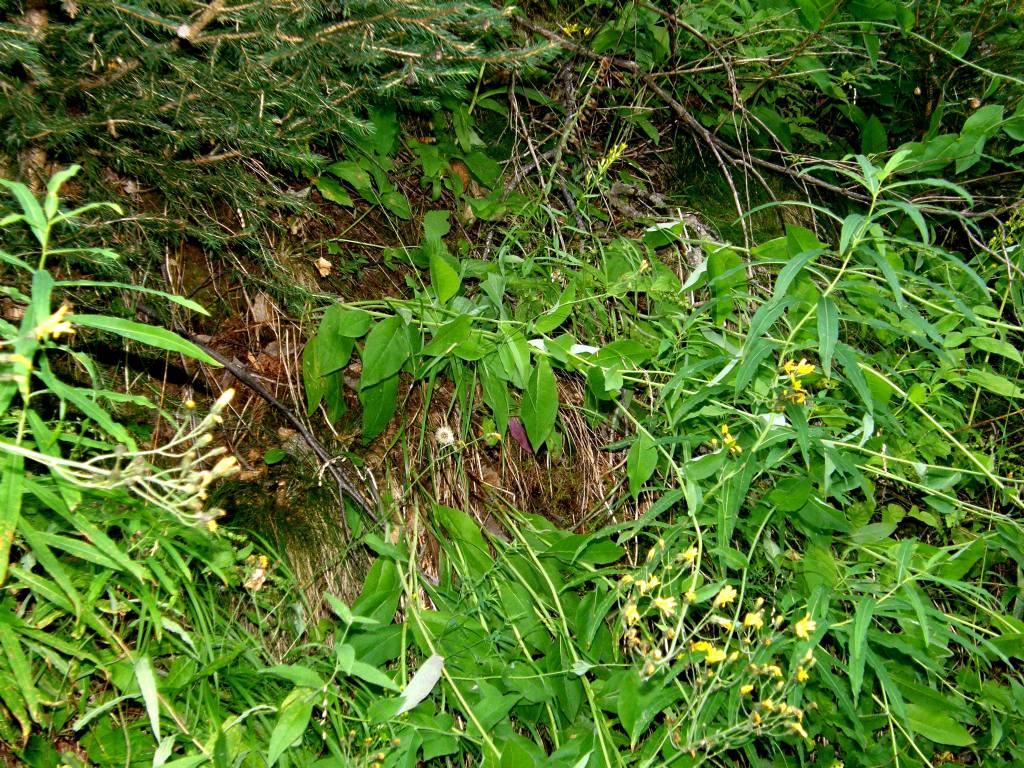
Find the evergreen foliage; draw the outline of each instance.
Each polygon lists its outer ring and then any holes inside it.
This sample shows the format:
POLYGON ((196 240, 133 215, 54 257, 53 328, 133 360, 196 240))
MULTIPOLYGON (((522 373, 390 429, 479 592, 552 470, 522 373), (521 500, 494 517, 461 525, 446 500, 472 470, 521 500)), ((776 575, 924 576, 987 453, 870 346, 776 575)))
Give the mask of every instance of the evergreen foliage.
POLYGON ((385 101, 413 108, 435 108, 441 98, 460 95, 486 62, 515 65, 534 56, 534 50, 511 50, 502 42, 507 32, 506 14, 486 3, 473 1, 419 2, 360 0, 356 2, 285 2, 270 0, 236 4, 215 0, 204 7, 192 2, 69 2, 56 6, 6 2, 0 5, 0 126, 9 163, 17 158, 21 177, 46 177, 51 163, 83 162, 86 176, 115 193, 149 201, 150 207, 167 208, 162 228, 197 235, 208 245, 253 232, 279 206, 301 206, 300 198, 288 192, 290 178, 316 172, 331 144, 373 129, 363 118, 368 104, 385 101))

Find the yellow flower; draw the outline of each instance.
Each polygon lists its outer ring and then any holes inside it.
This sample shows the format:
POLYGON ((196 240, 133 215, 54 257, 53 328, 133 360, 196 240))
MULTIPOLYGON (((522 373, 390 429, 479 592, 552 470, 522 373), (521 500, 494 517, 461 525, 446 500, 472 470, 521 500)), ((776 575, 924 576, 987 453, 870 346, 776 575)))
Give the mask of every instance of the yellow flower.
POLYGON ((655 574, 652 574, 648 580, 640 580, 636 582, 641 594, 643 594, 656 588, 661 582, 659 577, 655 574))
POLYGON ((680 555, 681 560, 687 563, 693 563, 697 557, 699 553, 698 549, 692 545, 685 551, 680 555))
POLYGON ((568 37, 572 37, 579 29, 579 25, 576 23, 571 23, 561 27, 562 32, 568 37))
POLYGON ((696 601, 697 597, 696 593, 692 588, 687 590, 684 594, 684 600, 688 603, 692 603, 696 601))
POLYGON ((788 729, 794 734, 806 739, 808 735, 806 731, 800 723, 795 721, 791 721, 786 724, 788 729))
POLYGON ((705 661, 710 664, 717 664, 723 661, 727 658, 727 654, 722 650, 713 646, 709 651, 706 652, 705 661))
POLYGON ((667 597, 657 596, 653 602, 655 607, 664 615, 670 615, 675 611, 676 605, 676 599, 673 597, 667 597))
POLYGON ((711 621, 715 624, 723 628, 728 631, 732 630, 734 625, 732 621, 723 617, 717 616, 712 616, 711 621))
POLYGON ((629 585, 633 583, 634 579, 632 575, 627 573, 620 578, 619 583, 623 585, 629 585))
POLYGON ((34 333, 37 339, 42 340, 49 338, 55 339, 62 335, 73 335, 75 330, 70 322, 64 319, 67 314, 70 310, 71 306, 65 302, 51 315, 35 328, 34 333))
POLYGON ((763 628, 764 624, 763 617, 763 609, 756 612, 748 612, 744 618, 743 623, 744 628, 759 630, 763 628))
POLYGON ((796 677, 797 683, 805 683, 809 679, 809 675, 806 669, 802 666, 798 666, 796 677))
POLYGON ((757 712, 751 713, 751 720, 755 726, 759 726, 761 724, 762 720, 761 716, 757 712))
POLYGON ((802 358, 799 363, 795 367, 795 372, 798 377, 806 376, 814 372, 815 368, 813 365, 807 362, 806 358, 802 358))
POLYGON ((715 608, 720 608, 730 604, 736 599, 738 592, 730 585, 725 585, 716 596, 713 603, 715 608))
POLYGON ((626 623, 631 626, 636 624, 640 621, 641 617, 635 604, 629 603, 624 608, 623 613, 626 623))
POLYGON ((745 696, 749 695, 753 692, 754 688, 754 684, 746 684, 740 687, 740 693, 745 696))
POLYGON ((711 651, 713 647, 708 641, 691 641, 690 646, 691 652, 702 652, 707 653, 711 651))
POLYGON ((803 639, 809 639, 811 633, 815 631, 816 627, 816 623, 808 612, 805 617, 798 621, 794 627, 794 631, 798 638, 803 639))

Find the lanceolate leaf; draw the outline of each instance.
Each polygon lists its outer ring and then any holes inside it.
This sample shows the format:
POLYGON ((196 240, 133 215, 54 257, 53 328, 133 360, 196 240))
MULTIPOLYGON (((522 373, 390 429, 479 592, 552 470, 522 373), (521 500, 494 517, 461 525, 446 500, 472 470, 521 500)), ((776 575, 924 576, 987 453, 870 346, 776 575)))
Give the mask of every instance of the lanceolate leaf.
POLYGON ((838 311, 832 298, 823 296, 818 299, 817 311, 819 346, 819 354, 823 372, 826 378, 831 378, 831 368, 833 356, 838 339, 838 311))
POLYGON ((408 331, 404 321, 399 316, 392 316, 381 321, 371 330, 366 340, 362 355, 363 369, 360 382, 360 389, 366 389, 392 376, 398 372, 411 354, 408 331))
POLYGON ((281 756, 292 744, 301 739, 305 732, 311 716, 313 707, 309 692, 304 689, 296 689, 285 700, 280 708, 278 720, 271 735, 268 747, 267 766, 273 766, 281 756))
POLYGON ((121 318, 98 315, 85 315, 73 314, 68 317, 73 325, 113 333, 148 346, 184 355, 216 367, 221 365, 196 345, 167 329, 121 318))
POLYGON ((521 418, 532 446, 536 451, 546 441, 554 426, 558 408, 558 396, 555 378, 546 359, 540 357, 529 380, 523 397, 521 409, 521 418))

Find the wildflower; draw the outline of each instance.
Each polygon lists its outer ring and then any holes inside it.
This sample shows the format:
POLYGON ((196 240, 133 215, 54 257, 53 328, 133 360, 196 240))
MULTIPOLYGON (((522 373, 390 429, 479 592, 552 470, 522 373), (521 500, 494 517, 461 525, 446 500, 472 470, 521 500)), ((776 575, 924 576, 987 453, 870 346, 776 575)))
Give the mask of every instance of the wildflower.
POLYGON ((742 452, 742 448, 738 443, 735 437, 731 434, 727 424, 722 424, 720 428, 723 445, 728 449, 730 453, 735 455, 742 452))
POLYGON ((680 554, 680 559, 687 563, 693 563, 696 559, 699 553, 698 549, 692 545, 684 552, 680 554))
POLYGON ((809 363, 804 357, 798 363, 791 360, 787 361, 783 367, 785 373, 792 378, 796 378, 806 376, 814 372, 815 366, 809 363))
POLYGON ((654 663, 649 661, 646 665, 644 669, 644 676, 648 677, 652 676, 656 670, 656 667, 654 663))
POLYGON ((805 617, 798 621, 794 627, 794 631, 798 638, 803 639, 809 639, 811 633, 815 631, 816 627, 816 623, 808 612, 805 617))
POLYGON ((780 679, 783 675, 781 668, 778 665, 772 664, 770 665, 765 665, 761 671, 763 674, 767 674, 773 676, 780 679))
POLYGON ((692 603, 696 601, 697 595, 695 591, 692 588, 687 590, 684 594, 684 600, 688 603, 692 603))
POLYGON ((661 584, 661 580, 656 574, 652 574, 647 580, 638 580, 636 584, 642 595, 654 589, 661 584))
POLYGON ((735 588, 730 585, 725 585, 718 593, 714 599, 713 604, 715 608, 721 608, 732 603, 736 598, 738 593, 735 588))
POLYGON ((717 664, 727 659, 727 654, 722 650, 713 646, 705 655, 705 661, 710 664, 717 664))
POLYGON ((743 623, 744 628, 758 630, 762 629, 764 625, 763 614, 763 610, 759 610, 756 612, 748 612, 744 618, 743 623))
POLYGON ((714 647, 709 642, 701 640, 703 641, 691 641, 690 646, 691 652, 701 652, 708 653, 714 647))
POLYGON ((754 711, 751 715, 751 720, 755 726, 759 726, 762 721, 760 714, 754 711))
POLYGON ((560 30, 568 37, 573 37, 579 29, 579 25, 576 23, 570 23, 572 24, 563 25, 560 30))
POLYGON ((634 579, 632 575, 627 573, 622 576, 618 582, 622 585, 629 585, 633 583, 634 579))
POLYGON ((624 607, 623 614, 626 624, 631 626, 639 623, 641 616, 635 604, 629 603, 624 607))
POLYGON ((786 725, 789 730, 794 734, 806 739, 808 735, 806 731, 800 723, 796 721, 789 721, 786 725))
POLYGON ((676 598, 669 596, 670 597, 657 596, 653 602, 655 607, 665 616, 671 615, 676 610, 676 598))
POLYGON ((754 688, 754 684, 746 684, 740 687, 740 693, 744 696, 749 695, 753 692, 754 688))
POLYGON ((711 621, 715 624, 723 628, 728 631, 732 630, 734 625, 732 621, 723 617, 717 616, 712 616, 711 621))
POLYGON ((37 339, 42 340, 49 338, 56 339, 61 335, 73 335, 75 330, 70 322, 64 319, 71 308, 69 304, 65 302, 52 314, 35 328, 34 333, 37 339))
POLYGON ((436 430, 435 435, 435 439, 439 446, 444 447, 449 447, 455 444, 455 436, 452 429, 448 425, 443 425, 436 430))
POLYGON ((805 683, 809 679, 809 675, 806 669, 802 665, 798 667, 796 675, 796 679, 798 683, 805 683))

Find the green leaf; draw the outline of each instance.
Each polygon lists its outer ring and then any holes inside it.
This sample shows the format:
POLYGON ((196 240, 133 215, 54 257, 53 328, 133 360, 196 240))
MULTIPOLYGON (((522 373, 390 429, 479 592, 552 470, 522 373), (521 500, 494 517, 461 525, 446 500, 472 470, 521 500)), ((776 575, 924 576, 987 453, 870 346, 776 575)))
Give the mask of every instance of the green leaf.
POLYGON ((1024 391, 1012 381, 1000 375, 987 371, 972 369, 966 373, 965 378, 972 383, 998 395, 1009 398, 1024 398, 1024 391))
POLYGON ((77 174, 81 167, 78 165, 72 165, 66 169, 56 172, 48 181, 45 199, 45 214, 48 219, 52 218, 56 215, 59 205, 59 192, 64 183, 77 174))
POLYGON ((363 440, 368 441, 378 436, 385 428, 396 410, 399 379, 397 374, 370 387, 359 388, 359 398, 363 409, 362 418, 363 440))
POLYGON ((635 439, 627 456, 627 474, 629 482, 630 492, 635 499, 644 484, 652 475, 657 467, 658 455, 653 439, 645 432, 641 432, 635 439))
POLYGON ((427 356, 447 356, 460 344, 469 338, 472 327, 472 318, 466 314, 461 314, 455 319, 438 328, 430 342, 424 348, 422 353, 427 356))
POLYGON ((305 732, 313 710, 313 704, 308 691, 297 689, 288 695, 280 707, 278 719, 270 738, 267 756, 267 766, 273 766, 284 752, 296 742, 300 740, 305 732))
POLYGON ((9 554, 15 531, 18 525, 22 503, 22 490, 24 475, 24 459, 21 455, 5 451, 3 455, 3 471, 0 480, 0 585, 5 584, 9 560, 9 554))
POLYGON ((966 747, 975 743, 974 739, 966 729, 947 714, 927 706, 917 703, 910 703, 906 705, 908 723, 914 732, 938 744, 960 747, 966 747))
POLYGON ((450 258, 443 248, 430 248, 429 266, 431 282, 439 303, 446 304, 451 298, 457 294, 461 285, 461 278, 457 270, 450 262, 450 258))
POLYGON ((572 311, 575 294, 575 284, 570 283, 563 291, 554 307, 538 317, 534 322, 534 330, 539 334, 545 334, 555 329, 565 321, 572 311))
POLYGON ((157 744, 161 741, 161 736, 159 714, 159 697, 154 672, 148 656, 141 656, 136 661, 134 666, 135 676, 140 688, 150 724, 157 744))
POLYGON ((34 683, 34 674, 30 663, 19 640, 9 624, 0 621, 0 647, 2 647, 7 660, 7 665, 11 672, 17 685, 18 691, 29 715, 34 722, 40 722, 40 697, 34 683))
POLYGON ((1011 360, 1019 364, 1024 364, 1020 352, 1011 344, 1003 340, 989 337, 971 337, 970 344, 980 350, 1001 356, 1011 360))
POLYGON ((360 383, 360 389, 366 389, 397 374, 411 354, 411 349, 407 326, 399 316, 392 316, 381 321, 369 332, 362 354, 363 368, 360 383))
POLYGON ((554 427, 558 409, 558 395, 556 381, 550 366, 545 358, 540 357, 527 383, 521 406, 521 418, 532 446, 536 452, 546 440, 554 427))
POLYGON ((397 190, 389 190, 382 193, 379 197, 380 204, 396 216, 404 220, 408 220, 412 218, 412 212, 411 205, 407 197, 397 190))
POLYGON ((348 183, 365 199, 371 200, 375 196, 372 181, 370 174, 355 162, 349 161, 338 161, 328 167, 327 171, 348 183))
POLYGON ((106 288, 131 291, 159 297, 190 310, 206 316, 210 314, 202 305, 190 299, 175 294, 160 290, 131 284, 113 281, 73 280, 63 280, 55 282, 56 286, 65 288, 90 287, 106 288))
POLYGON ((862 686, 867 647, 867 633, 872 621, 875 605, 875 599, 864 594, 858 601, 855 612, 849 643, 848 673, 852 695, 856 705, 862 686))
POLYGON ((315 183, 316 187, 327 200, 346 207, 351 207, 355 204, 352 198, 341 184, 335 179, 330 177, 320 176, 315 183))
POLYGON ((364 310, 355 308, 350 308, 337 304, 327 308, 322 318, 318 332, 329 335, 333 334, 349 338, 360 338, 365 335, 370 328, 373 319, 370 313, 364 310))
POLYGON ((318 690, 324 688, 324 682, 321 676, 308 667, 296 664, 278 665, 260 670, 259 673, 276 677, 286 680, 299 687, 318 690))
POLYGON ((42 208, 27 186, 21 183, 0 178, 0 186, 7 188, 22 209, 22 213, 26 222, 32 230, 37 240, 41 245, 45 246, 48 235, 48 226, 47 219, 42 208))
POLYGON ((285 451, 279 448, 273 448, 266 451, 263 458, 265 464, 269 466, 280 462, 288 455, 285 451))
POLYGON ((350 674, 376 686, 389 690, 397 691, 400 689, 391 678, 375 667, 357 660, 353 660, 351 664, 350 674))
POLYGON ((834 302, 831 298, 823 296, 818 299, 817 310, 819 348, 819 354, 823 372, 826 378, 831 378, 831 368, 833 356, 838 339, 838 311, 834 302))
POLYGON ((220 364, 198 346, 167 329, 161 327, 148 325, 125 319, 100 315, 85 315, 73 314, 68 317, 73 325, 112 333, 154 348, 181 354, 215 367, 220 367, 220 364))

